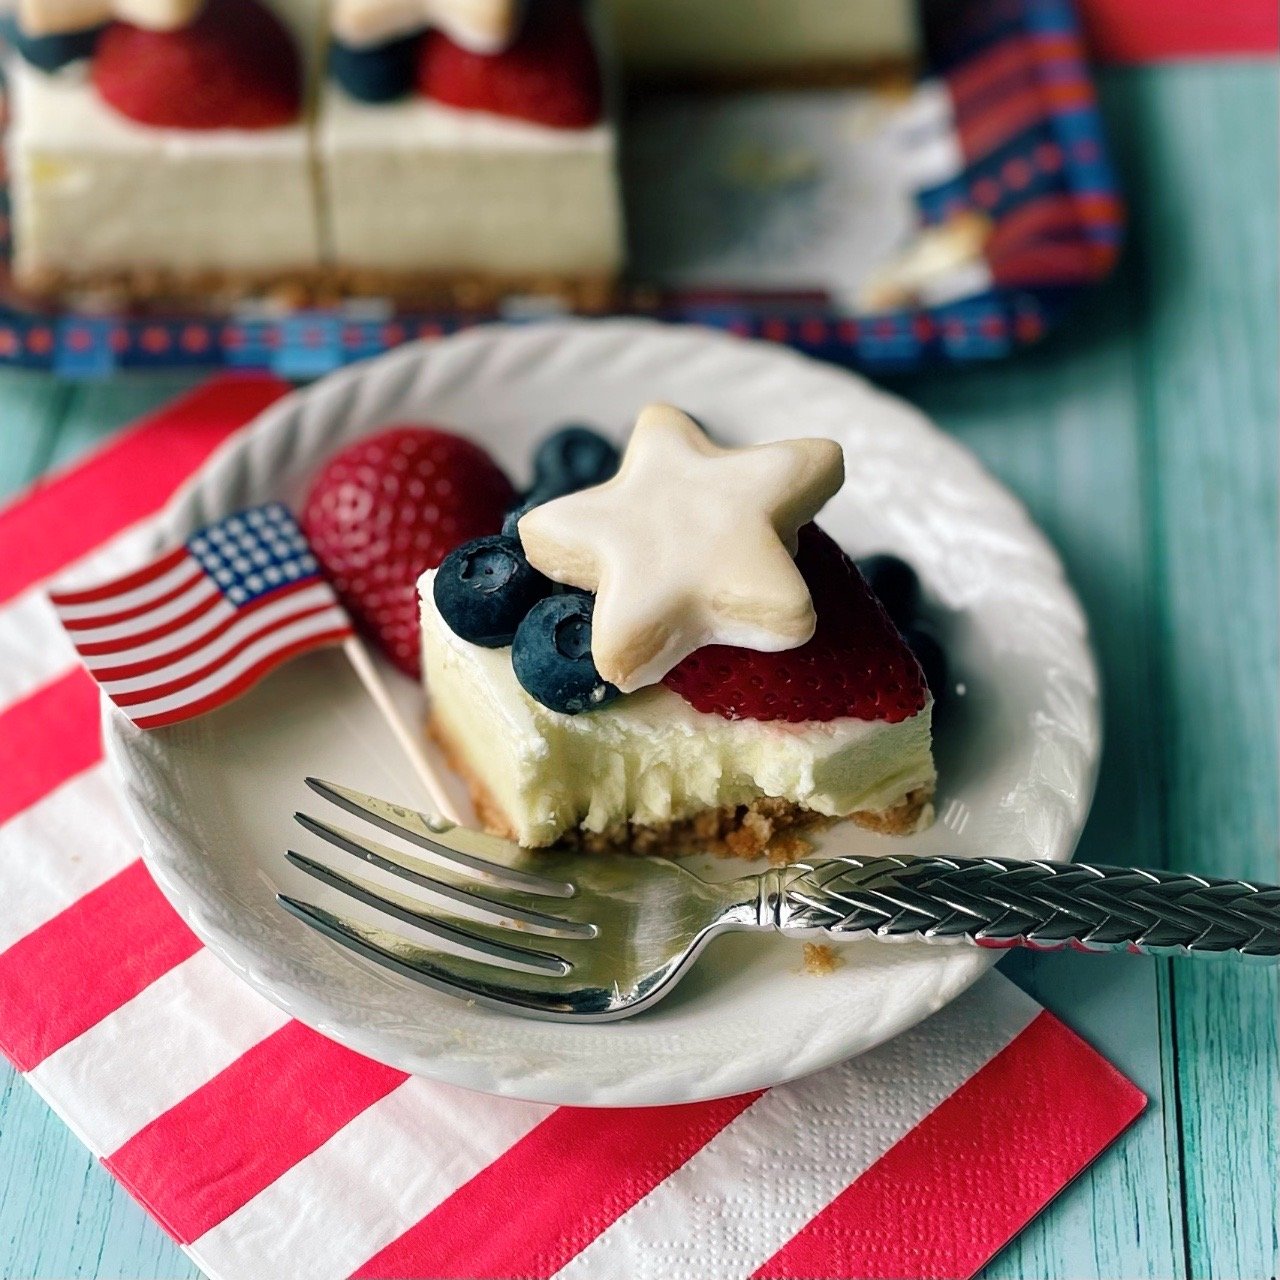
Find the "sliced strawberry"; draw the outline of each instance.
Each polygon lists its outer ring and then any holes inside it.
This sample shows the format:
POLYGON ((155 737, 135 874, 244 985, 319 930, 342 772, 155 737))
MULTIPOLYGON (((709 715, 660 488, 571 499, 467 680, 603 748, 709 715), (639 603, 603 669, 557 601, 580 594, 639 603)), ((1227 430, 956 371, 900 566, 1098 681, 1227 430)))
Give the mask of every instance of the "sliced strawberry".
POLYGON ((797 564, 811 592, 817 616, 816 634, 804 646, 784 652, 768 653, 721 645, 707 646, 686 657, 662 681, 698 710, 731 719, 780 720, 795 723, 848 717, 897 723, 923 709, 928 693, 921 668, 855 566, 833 540, 811 523, 801 530, 797 564))
POLYGON ((356 622, 406 674, 418 676, 420 668, 417 578, 464 541, 499 531, 504 513, 517 499, 509 480, 482 448, 456 435, 431 427, 398 425, 351 445, 328 460, 314 481, 301 514, 301 523, 318 559, 356 622))
POLYGON ((301 105, 301 65, 294 39, 278 17, 256 0, 209 0, 199 16, 186 28, 157 32, 121 22, 110 23, 100 35, 92 65, 92 80, 102 98, 120 114, 146 125, 194 130, 233 129, 263 129, 287 125, 298 118, 301 105))
POLYGON ((598 122, 602 113, 602 84, 594 46, 579 4, 572 0, 535 0, 528 7, 520 37, 508 50, 494 54, 475 53, 456 44, 437 29, 424 37, 419 58, 417 84, 421 95, 451 106, 513 117, 552 127, 569 129, 586 128, 598 122))

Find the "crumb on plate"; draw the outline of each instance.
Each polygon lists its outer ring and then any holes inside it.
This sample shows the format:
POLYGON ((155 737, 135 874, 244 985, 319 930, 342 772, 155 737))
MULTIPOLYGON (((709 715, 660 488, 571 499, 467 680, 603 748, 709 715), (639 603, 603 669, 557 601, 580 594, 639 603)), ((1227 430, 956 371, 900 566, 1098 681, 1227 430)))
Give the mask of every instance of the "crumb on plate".
POLYGON ((843 961, 835 949, 827 944, 815 943, 804 943, 803 948, 803 957, 804 971, 808 974, 820 976, 832 973, 842 965, 843 961))

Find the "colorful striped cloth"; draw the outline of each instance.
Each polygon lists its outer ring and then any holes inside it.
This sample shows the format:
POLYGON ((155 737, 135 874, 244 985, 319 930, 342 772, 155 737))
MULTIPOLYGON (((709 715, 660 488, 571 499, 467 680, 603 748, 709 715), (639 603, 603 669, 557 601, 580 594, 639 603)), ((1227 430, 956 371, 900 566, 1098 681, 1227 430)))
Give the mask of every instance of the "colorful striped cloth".
POLYGON ((227 376, 206 384, 0 514, 0 945, 0 1050, 210 1277, 575 1277, 680 1280, 969 1276, 1132 1122, 1145 1103, 1139 1091, 1063 1025, 995 973, 932 1019, 875 1052, 794 1084, 701 1105, 601 1112, 489 1098, 412 1077, 354 1054, 286 1016, 240 983, 182 924, 150 879, 100 759, 98 693, 57 624, 43 589, 64 570, 99 578, 143 562, 148 520, 172 491, 227 435, 287 389, 274 378, 227 376))

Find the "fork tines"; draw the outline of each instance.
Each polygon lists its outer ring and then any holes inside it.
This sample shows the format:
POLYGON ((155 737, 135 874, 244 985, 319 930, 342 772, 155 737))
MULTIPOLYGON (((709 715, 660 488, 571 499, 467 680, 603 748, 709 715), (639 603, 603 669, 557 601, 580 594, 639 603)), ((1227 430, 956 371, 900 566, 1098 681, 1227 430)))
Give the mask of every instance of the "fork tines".
POLYGON ((307 786, 324 799, 426 853, 430 861, 298 811, 294 816, 304 830, 402 885, 430 896, 425 898, 334 868, 292 849, 285 854, 290 864, 390 925, 407 926, 415 936, 336 912, 285 893, 276 895, 281 906, 296 918, 369 961, 452 994, 504 1007, 525 1004, 525 1013, 562 1017, 567 1010, 554 990, 574 966, 561 952, 564 943, 588 941, 597 933, 592 923, 576 917, 573 885, 509 864, 523 855, 517 845, 332 783, 307 777, 307 786))

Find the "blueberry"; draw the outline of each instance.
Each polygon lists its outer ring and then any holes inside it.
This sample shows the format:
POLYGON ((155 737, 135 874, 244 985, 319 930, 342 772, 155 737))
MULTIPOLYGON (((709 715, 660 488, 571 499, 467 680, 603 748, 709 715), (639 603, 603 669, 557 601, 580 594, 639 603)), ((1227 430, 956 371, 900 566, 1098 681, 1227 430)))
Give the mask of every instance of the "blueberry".
POLYGON ((921 666, 927 685, 935 700, 941 704, 948 692, 948 665, 945 652, 941 644, 931 631, 920 625, 914 625, 903 631, 903 638, 921 666))
POLYGON ((542 442, 534 456, 535 485, 533 491, 558 496, 604 482, 616 473, 619 463, 619 452, 615 445, 590 428, 579 425, 568 425, 556 431, 542 442))
POLYGON ((518 538, 518 523, 521 517, 529 511, 538 506, 562 496, 571 491, 552 485, 539 485, 527 492, 518 504, 509 511, 504 518, 501 532, 506 536, 518 538))
POLYGON ((911 566, 898 558, 887 554, 878 554, 858 560, 857 565, 874 594, 878 597, 895 626, 903 628, 914 619, 920 603, 920 588, 918 578, 911 566))
POLYGON ((518 522, 522 516, 535 507, 563 494, 546 490, 534 489, 524 496, 520 503, 509 511, 504 518, 502 532, 504 536, 518 539, 518 522))
POLYGON ((529 508, 526 504, 522 502, 508 511, 504 518, 501 530, 502 536, 519 541, 518 526, 518 521, 529 508))
POLYGON ((567 426, 545 439, 536 452, 534 460, 535 480, 533 486, 505 516, 501 532, 507 537, 518 538, 518 520, 530 510, 551 500, 604 481, 616 473, 620 457, 616 447, 592 430, 582 426, 567 426))
POLYGON ((437 609, 448 626, 461 638, 484 647, 497 648, 511 644, 521 621, 535 604, 551 592, 553 584, 529 565, 517 540, 498 534, 471 540, 452 550, 441 563, 434 578, 433 595, 437 609))
POLYGON ((404 97, 413 88, 420 36, 417 33, 382 44, 370 47, 353 47, 334 40, 329 51, 329 73, 351 97, 366 103, 385 103, 404 97))
POLYGON ((41 70, 52 73, 73 62, 92 56, 102 26, 97 26, 89 29, 42 36, 27 36, 22 30, 15 16, 9 15, 0 21, 0 37, 13 46, 26 62, 41 70))
POLYGON ((591 655, 591 626, 594 598, 586 593, 575 592, 547 597, 532 608, 518 628, 512 651, 513 668, 519 682, 529 695, 552 710, 574 715, 603 706, 618 696, 619 690, 600 676, 591 655))

